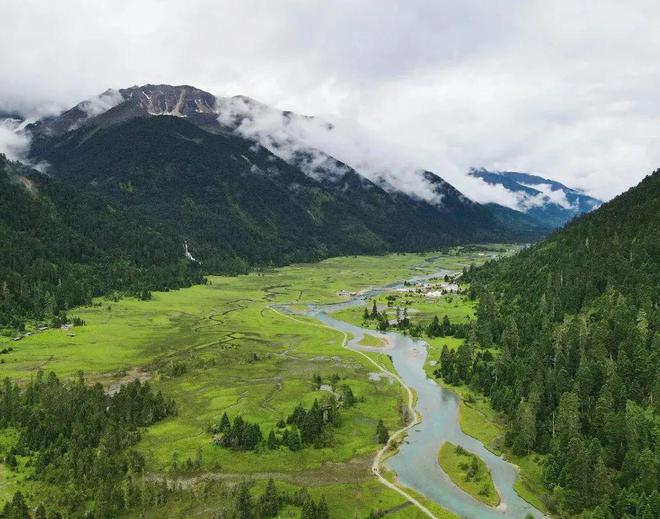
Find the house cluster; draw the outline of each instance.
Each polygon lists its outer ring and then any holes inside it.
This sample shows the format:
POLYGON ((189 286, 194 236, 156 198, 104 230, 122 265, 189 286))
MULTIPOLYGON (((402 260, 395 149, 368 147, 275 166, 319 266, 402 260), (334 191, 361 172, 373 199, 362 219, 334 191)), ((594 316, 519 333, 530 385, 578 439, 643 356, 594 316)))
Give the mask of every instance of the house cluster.
POLYGON ((399 292, 424 295, 431 298, 439 297, 448 294, 457 294, 462 293, 459 284, 455 281, 450 279, 446 281, 436 282, 431 281, 425 282, 417 282, 398 289, 399 292))
MULTIPOLYGON (((68 323, 61 325, 60 330, 70 332, 66 334, 70 337, 74 337, 76 335, 72 332, 73 324, 68 323)), ((16 336, 11 339, 11 341, 16 342, 33 335, 33 332, 28 331, 24 333, 16 336)), ((39 324, 36 328, 37 331, 42 332, 49 329, 49 326, 43 324, 39 324)))

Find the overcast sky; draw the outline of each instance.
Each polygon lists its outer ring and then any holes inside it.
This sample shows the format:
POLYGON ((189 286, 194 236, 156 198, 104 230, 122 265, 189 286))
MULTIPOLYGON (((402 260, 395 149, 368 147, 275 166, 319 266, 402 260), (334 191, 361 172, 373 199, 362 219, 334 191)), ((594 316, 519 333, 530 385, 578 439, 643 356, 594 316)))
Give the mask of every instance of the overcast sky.
POLYGON ((656 1, 566 1, 368 0, 296 1, 142 0, 138 2, 79 0, 0 0, 0 108, 35 112, 71 106, 106 89, 148 83, 191 84, 220 96, 244 94, 282 109, 337 118, 370 134, 371 153, 400 158, 432 170, 469 192, 462 173, 471 167, 537 172, 606 199, 630 187, 660 165, 660 4, 656 1))

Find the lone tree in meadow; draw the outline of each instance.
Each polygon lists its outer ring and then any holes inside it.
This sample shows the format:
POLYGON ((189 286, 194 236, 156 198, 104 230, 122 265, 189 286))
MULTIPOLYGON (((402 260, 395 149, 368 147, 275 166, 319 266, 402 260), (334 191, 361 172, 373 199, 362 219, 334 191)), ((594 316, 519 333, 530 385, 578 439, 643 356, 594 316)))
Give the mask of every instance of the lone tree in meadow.
POLYGON ((386 444, 389 440, 389 433, 382 420, 383 419, 380 419, 377 425, 376 430, 377 436, 379 443, 384 444, 386 444))

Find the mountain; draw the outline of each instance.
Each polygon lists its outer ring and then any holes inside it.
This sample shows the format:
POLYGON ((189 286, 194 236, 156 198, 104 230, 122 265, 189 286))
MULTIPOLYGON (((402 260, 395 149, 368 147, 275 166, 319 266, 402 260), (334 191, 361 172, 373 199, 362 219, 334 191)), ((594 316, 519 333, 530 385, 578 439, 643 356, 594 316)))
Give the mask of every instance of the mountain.
POLYGON ((547 235, 554 229, 553 225, 527 213, 495 203, 489 203, 485 205, 500 223, 507 228, 522 235, 527 234, 531 236, 538 234, 547 235))
MULTIPOLYGON (((283 153, 283 141, 274 141, 267 147, 239 132, 247 115, 227 117, 229 102, 190 86, 147 85, 106 92, 55 117, 50 117, 26 127, 33 137, 32 157, 50 162, 52 174, 61 179, 102 192, 131 207, 138 206, 147 214, 166 219, 178 228, 182 241, 187 240, 205 264, 217 266, 231 257, 241 257, 251 264, 315 259, 336 254, 398 250, 423 250, 459 241, 509 240, 531 237, 509 230, 485 208, 471 201, 431 172, 419 172, 419 178, 429 183, 436 197, 431 202, 373 182, 321 150, 302 145, 283 153)), ((303 117, 282 111, 283 118, 303 117)))
POLYGON ((545 483, 550 490, 546 503, 561 516, 577 515, 586 509, 599 509, 587 517, 650 517, 657 516, 660 481, 660 290, 660 169, 633 188, 588 214, 580 216, 542 241, 512 256, 468 272, 467 277, 480 295, 476 329, 479 347, 499 346, 501 352, 467 377, 471 388, 478 388, 490 396, 493 407, 509 416, 510 427, 505 439, 517 454, 526 454, 534 450, 548 455, 544 464, 545 483))
POLYGON ((518 209, 539 221, 543 225, 552 228, 560 227, 576 216, 591 211, 601 205, 601 201, 553 180, 526 173, 500 171, 492 172, 482 168, 470 170, 469 174, 474 177, 479 178, 491 185, 500 185, 515 195, 518 200, 518 209))
MULTIPOLYGON (((257 101, 219 99, 191 86, 148 85, 108 91, 66 111, 24 126, 31 139, 31 161, 50 164, 45 175, 2 158, 0 175, 6 188, 0 220, 3 243, 16 243, 0 261, 2 279, 9 279, 0 325, 30 317, 41 318, 89 300, 92 296, 119 289, 144 296, 151 289, 168 289, 200 281, 205 273, 243 273, 254 267, 317 260, 336 255, 384 253, 390 251, 423 251, 457 243, 538 239, 545 228, 515 225, 472 201, 435 174, 421 170, 414 172, 416 182, 425 183, 425 197, 402 191, 384 181, 372 181, 329 154, 291 137, 270 140, 244 134, 246 117, 254 117, 255 111, 242 115, 230 106, 257 101)), ((293 121, 305 117, 280 111, 277 116, 293 121)))

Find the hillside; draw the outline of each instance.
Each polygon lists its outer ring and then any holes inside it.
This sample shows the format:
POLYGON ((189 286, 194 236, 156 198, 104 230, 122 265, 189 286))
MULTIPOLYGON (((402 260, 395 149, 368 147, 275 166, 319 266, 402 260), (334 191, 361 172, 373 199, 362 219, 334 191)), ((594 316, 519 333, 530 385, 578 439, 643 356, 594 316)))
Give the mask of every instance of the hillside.
POLYGON ((0 262, 0 278, 2 282, 2 298, 0 302, 0 325, 20 328, 23 320, 28 317, 40 319, 50 317, 73 306, 89 301, 90 297, 116 289, 143 294, 148 289, 164 289, 185 286, 202 280, 198 265, 185 259, 182 244, 175 239, 172 231, 144 216, 117 206, 111 200, 88 193, 45 176, 18 163, 8 161, 0 154, 0 242, 3 246, 0 262))
POLYGON ((498 345, 502 352, 486 367, 473 368, 465 381, 489 395, 494 408, 505 412, 511 423, 506 440, 519 455, 534 451, 548 454, 544 468, 549 507, 563 514, 576 514, 585 509, 596 509, 594 517, 653 517, 658 511, 660 424, 659 415, 660 305, 660 171, 656 171, 636 186, 590 214, 578 218, 543 241, 510 258, 490 263, 467 274, 480 296, 474 348, 498 345))

